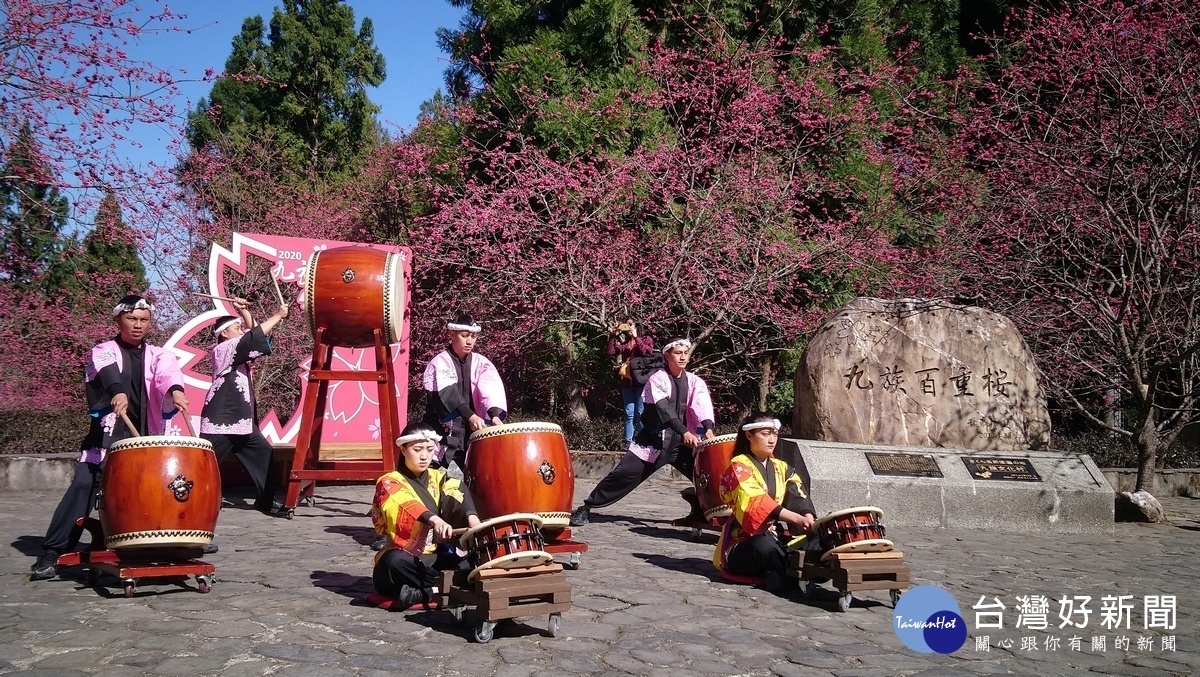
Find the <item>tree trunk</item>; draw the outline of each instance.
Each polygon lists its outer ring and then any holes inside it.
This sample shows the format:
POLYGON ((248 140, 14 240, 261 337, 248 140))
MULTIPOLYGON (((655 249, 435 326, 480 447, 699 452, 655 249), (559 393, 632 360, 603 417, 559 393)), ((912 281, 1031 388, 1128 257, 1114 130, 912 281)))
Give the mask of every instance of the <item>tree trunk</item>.
POLYGON ((560 383, 561 399, 563 406, 563 414, 567 420, 575 422, 589 421, 589 413, 580 388, 581 379, 576 377, 576 357, 573 342, 573 325, 568 325, 565 329, 562 338, 562 352, 565 364, 565 373, 569 376, 560 383))
POLYGON ((757 410, 764 412, 768 410, 770 392, 771 388, 772 374, 772 360, 769 354, 760 357, 759 364, 761 371, 761 375, 758 387, 757 410))
POLYGON ((1135 442, 1138 454, 1138 470, 1135 491, 1145 491, 1153 494, 1156 489, 1156 459, 1159 443, 1159 436, 1155 424, 1153 412, 1143 414, 1141 425, 1138 429, 1135 442))

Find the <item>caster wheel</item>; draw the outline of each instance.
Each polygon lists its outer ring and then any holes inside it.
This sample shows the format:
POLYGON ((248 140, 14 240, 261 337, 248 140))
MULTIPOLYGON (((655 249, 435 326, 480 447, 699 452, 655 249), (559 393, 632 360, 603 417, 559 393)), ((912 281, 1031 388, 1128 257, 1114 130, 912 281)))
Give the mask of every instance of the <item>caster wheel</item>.
POLYGON ((574 552, 570 554, 569 560, 567 564, 567 568, 574 570, 578 569, 580 565, 581 559, 581 553, 577 552, 574 552))
POLYGON ((701 530, 698 528, 691 528, 691 539, 696 542, 699 542, 701 538, 701 530))
POLYGON ((124 597, 128 598, 132 598, 134 596, 135 588, 135 582, 128 579, 123 582, 124 584, 124 597))
POLYGON ((295 513, 295 509, 293 508, 289 508, 291 509, 287 509, 286 515, 286 519, 290 520, 294 519, 295 513))
POLYGON ((890 598, 894 608, 903 594, 903 591, 896 589, 892 589, 890 592, 890 598))
POLYGON ((488 643, 493 637, 493 632, 494 624, 485 623, 475 630, 474 637, 477 642, 483 644, 488 643))
POLYGON ((213 578, 207 575, 199 575, 197 578, 198 589, 200 593, 207 593, 211 591, 214 582, 213 578))
POLYGON ((841 595, 838 600, 838 607, 840 611, 845 612, 850 608, 853 598, 852 593, 847 592, 841 595))
POLYGON ((304 505, 307 507, 315 507, 315 496, 311 495, 307 495, 304 500, 304 505))
POLYGON ((553 614, 549 616, 547 631, 550 637, 557 637, 559 633, 561 625, 561 616, 558 614, 553 614))
POLYGON ((463 624, 463 607, 454 607, 449 609, 457 624, 463 624))

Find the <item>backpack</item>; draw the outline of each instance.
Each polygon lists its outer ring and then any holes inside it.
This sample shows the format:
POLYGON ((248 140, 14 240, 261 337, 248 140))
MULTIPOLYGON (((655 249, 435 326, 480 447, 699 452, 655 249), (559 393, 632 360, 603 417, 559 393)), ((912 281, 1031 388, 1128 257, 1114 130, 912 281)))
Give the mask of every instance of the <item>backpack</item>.
POLYGON ((655 351, 649 355, 631 358, 629 362, 632 373, 632 379, 639 386, 644 386, 652 374, 659 369, 665 368, 665 360, 661 352, 655 351))

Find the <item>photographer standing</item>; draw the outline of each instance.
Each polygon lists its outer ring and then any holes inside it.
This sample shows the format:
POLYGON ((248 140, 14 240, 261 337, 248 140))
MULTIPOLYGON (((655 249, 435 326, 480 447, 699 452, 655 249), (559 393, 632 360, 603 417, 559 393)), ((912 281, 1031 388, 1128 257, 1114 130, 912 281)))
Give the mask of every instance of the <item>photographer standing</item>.
POLYGON ((617 371, 625 420, 625 439, 627 443, 632 441, 634 435, 642 429, 641 419, 644 407, 641 395, 644 382, 640 383, 635 379, 633 359, 654 355, 653 341, 651 337, 639 337, 636 325, 630 317, 610 330, 610 340, 606 351, 608 355, 618 357, 617 371))

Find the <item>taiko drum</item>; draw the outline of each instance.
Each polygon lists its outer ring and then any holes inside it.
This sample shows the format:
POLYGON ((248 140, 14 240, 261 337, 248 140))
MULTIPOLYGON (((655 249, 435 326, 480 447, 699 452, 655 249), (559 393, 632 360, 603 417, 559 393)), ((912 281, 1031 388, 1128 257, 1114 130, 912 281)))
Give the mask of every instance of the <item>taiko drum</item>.
POLYGON ((702 440, 696 447, 693 474, 693 481, 701 508, 706 519, 725 518, 732 514, 732 510, 722 499, 720 489, 721 478, 731 462, 736 434, 728 434, 702 440))
POLYGON ((551 423, 525 422, 483 428, 470 435, 465 474, 479 516, 485 519, 516 513, 531 513, 537 515, 545 532, 560 530, 568 526, 574 490, 573 464, 561 427, 551 423))
POLYGON ((221 484, 218 466, 212 445, 204 439, 189 437, 144 436, 115 442, 107 452, 97 503, 106 547, 111 549, 158 548, 187 548, 202 547, 212 542, 221 501, 221 484))
POLYGON ((375 346, 374 330, 381 330, 384 344, 400 343, 405 298, 402 259, 399 254, 367 247, 341 247, 316 252, 312 255, 305 273, 306 318, 310 333, 315 339, 318 328, 324 328, 323 339, 327 345, 356 348, 375 346))
POLYGON ((474 567, 468 578, 473 581, 483 570, 494 569, 526 568, 550 562, 553 556, 544 551, 544 541, 541 531, 543 524, 536 514, 517 513, 486 520, 462 535, 460 545, 468 554, 468 560, 474 567))
POLYGON ((873 506, 860 506, 833 512, 818 520, 813 524, 813 529, 820 539, 822 548, 827 550, 825 557, 835 553, 852 552, 887 552, 894 548, 893 542, 885 538, 886 530, 882 524, 883 510, 873 506))

